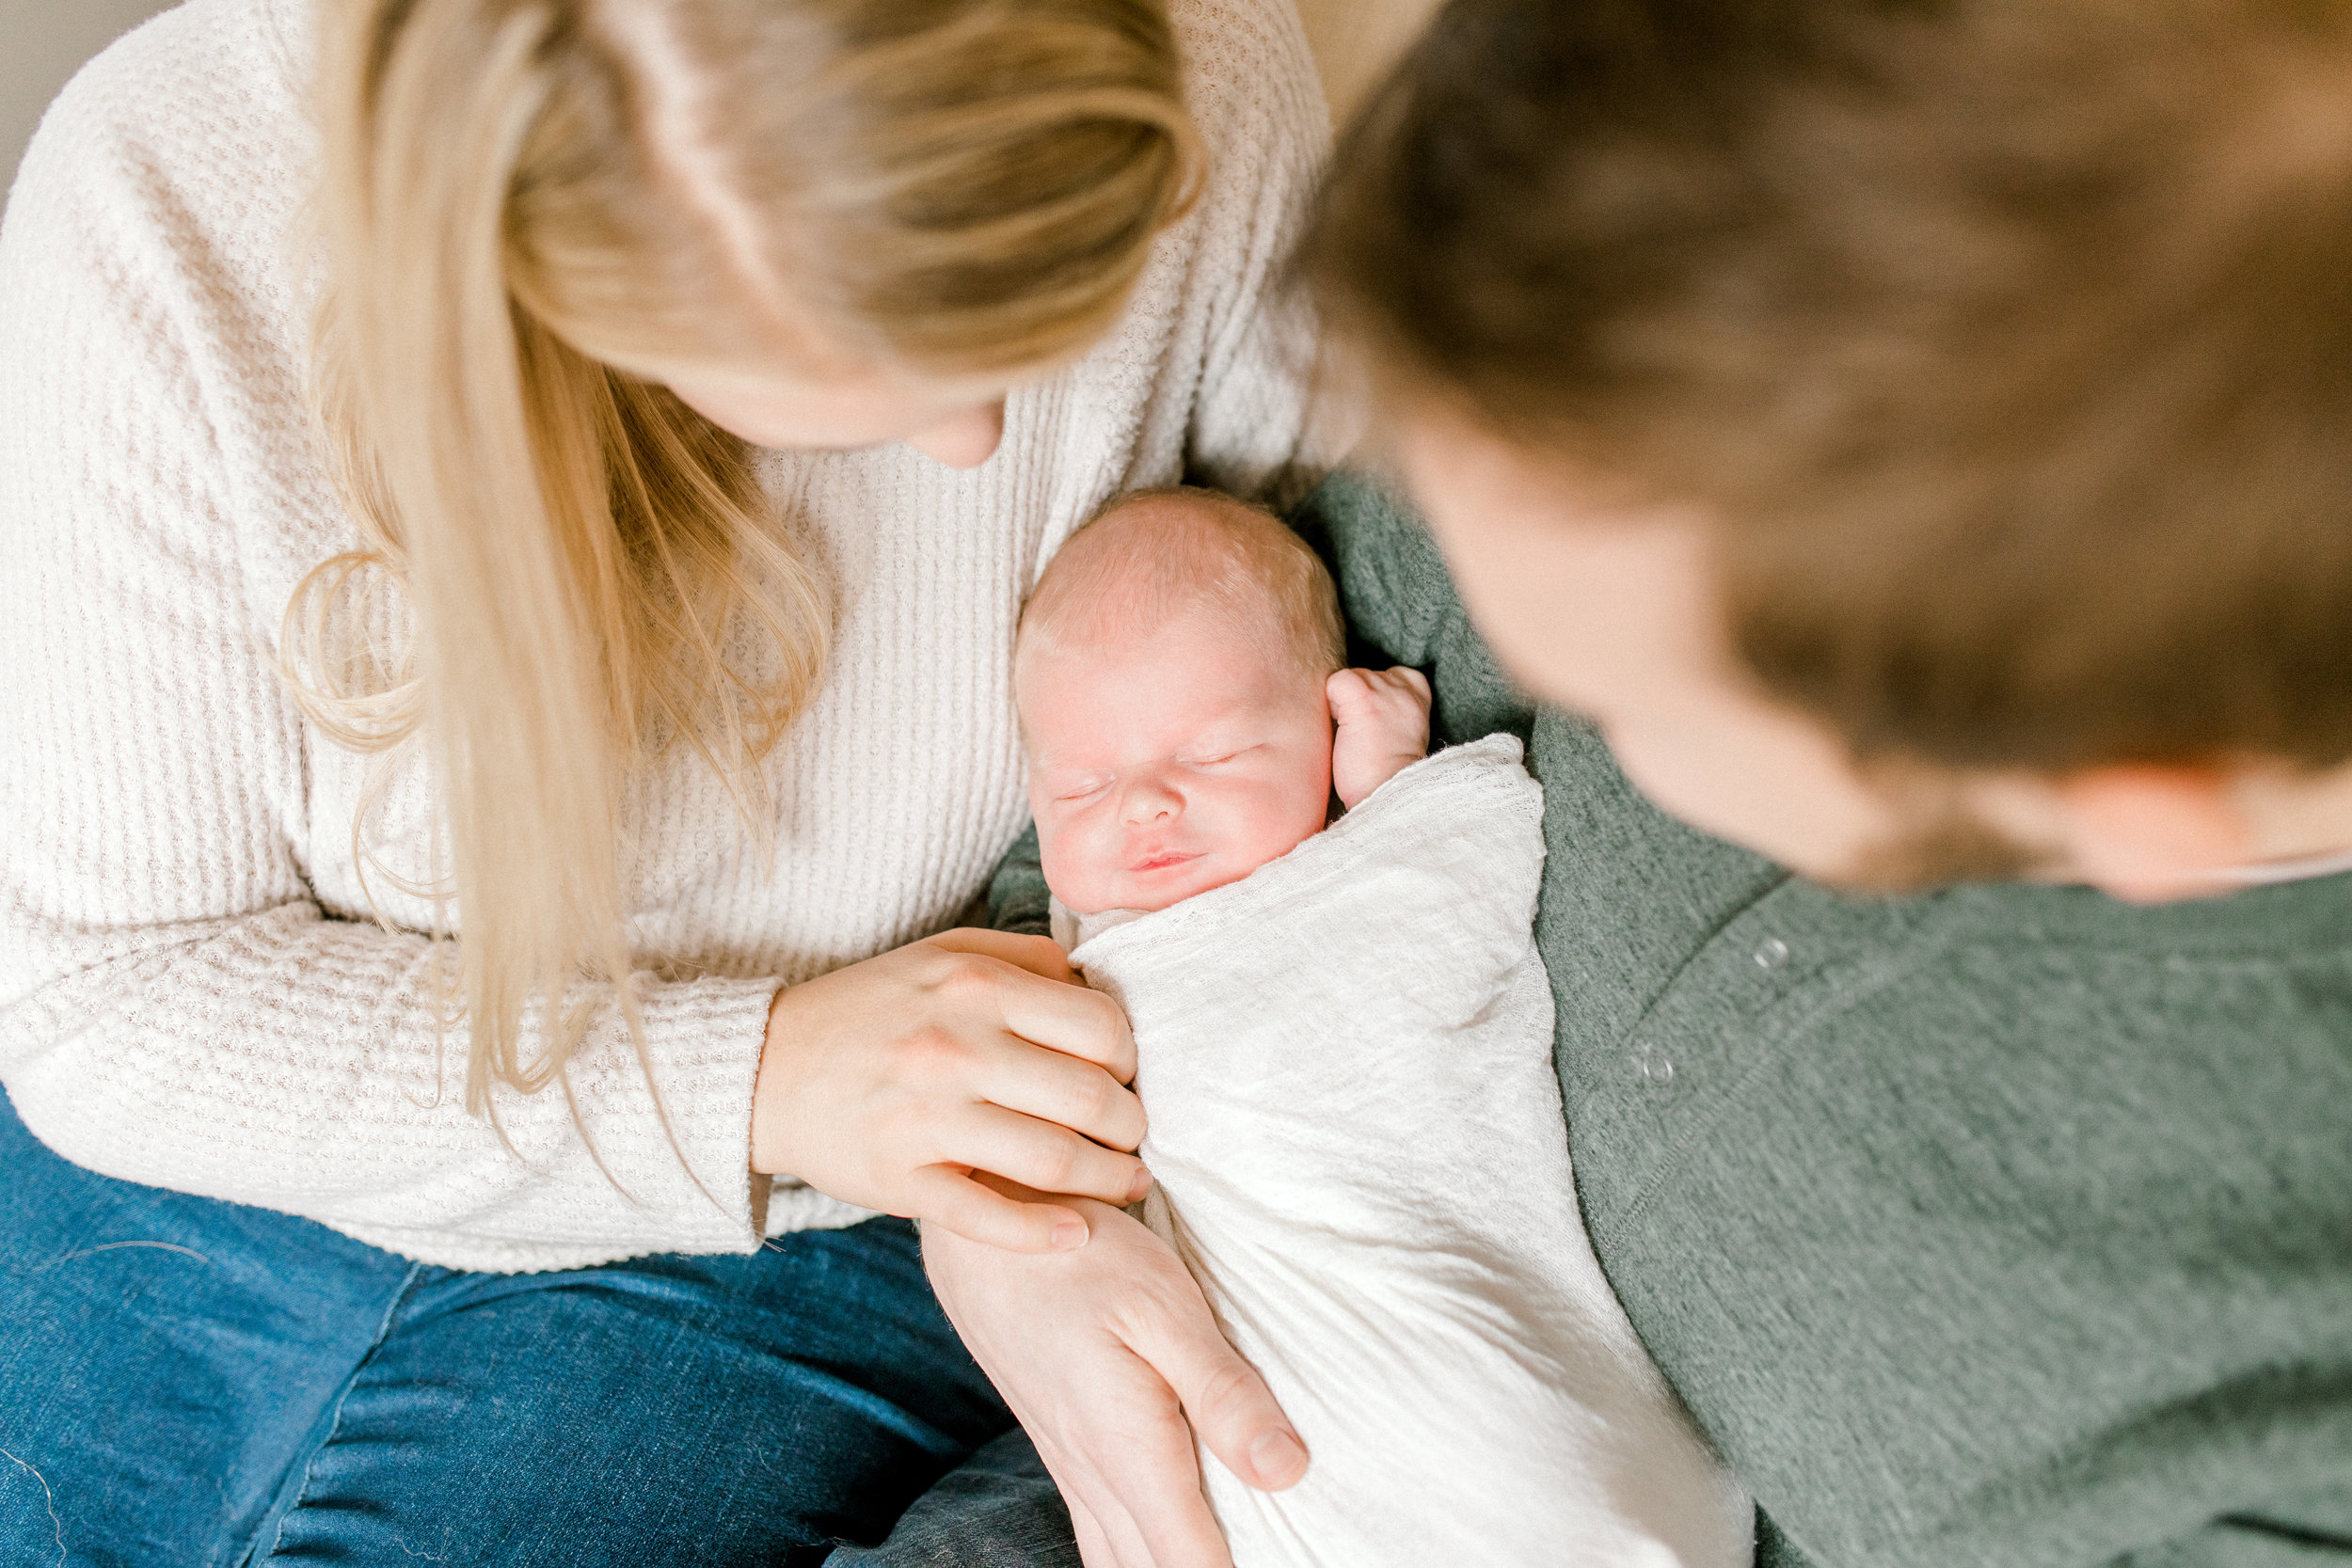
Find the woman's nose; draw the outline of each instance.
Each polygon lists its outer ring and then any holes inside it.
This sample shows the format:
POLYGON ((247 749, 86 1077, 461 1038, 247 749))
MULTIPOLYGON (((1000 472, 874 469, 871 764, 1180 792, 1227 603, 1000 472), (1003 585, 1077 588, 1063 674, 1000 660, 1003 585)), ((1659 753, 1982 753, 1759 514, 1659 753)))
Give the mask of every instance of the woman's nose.
POLYGON ((907 443, 950 468, 974 468, 988 461, 1001 443, 1004 426, 1005 404, 1001 399, 905 436, 907 443))

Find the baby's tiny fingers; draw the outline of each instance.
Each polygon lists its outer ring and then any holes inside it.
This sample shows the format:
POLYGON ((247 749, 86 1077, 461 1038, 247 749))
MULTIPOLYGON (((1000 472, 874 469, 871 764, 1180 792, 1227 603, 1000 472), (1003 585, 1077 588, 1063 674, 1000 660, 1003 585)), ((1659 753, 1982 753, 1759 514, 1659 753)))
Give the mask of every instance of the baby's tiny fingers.
POLYGON ((1022 1203, 987 1189, 962 1171, 948 1165, 930 1165, 910 1172, 906 1185, 906 1215, 944 1227, 975 1243, 1025 1255, 1077 1251, 1090 1237, 1089 1227, 1076 1211, 1057 1205, 1022 1203))
POLYGON ((1429 697, 1431 689, 1427 677, 1420 670, 1407 666, 1397 666, 1385 673, 1385 678, 1392 684, 1402 688, 1419 698, 1425 699, 1429 697))

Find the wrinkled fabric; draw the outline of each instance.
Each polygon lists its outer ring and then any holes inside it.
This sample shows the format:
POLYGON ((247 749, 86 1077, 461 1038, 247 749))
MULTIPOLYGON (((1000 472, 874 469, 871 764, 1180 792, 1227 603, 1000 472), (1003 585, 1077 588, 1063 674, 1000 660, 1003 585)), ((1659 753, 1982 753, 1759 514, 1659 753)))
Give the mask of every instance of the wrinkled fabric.
POLYGON ((1333 827, 1241 881, 1102 932, 1073 953, 1089 982, 1126 1006, 1138 1049, 1137 1086, 1152 1122, 1141 1152, 1159 1180, 1148 1215, 1195 1274, 1232 1344, 1263 1374, 1314 1456, 1306 1481, 1279 1495, 1248 1489, 1203 1451, 1204 1486, 1240 1568, 1418 1568, 1426 1563, 1736 1566, 1751 1558, 1753 1513, 1652 1367, 1595 1261, 1579 1215, 1551 1054, 1553 1002, 1532 927, 1545 857, 1542 790, 1520 766, 1521 742, 1500 735, 1435 755, 1403 771, 1333 827))

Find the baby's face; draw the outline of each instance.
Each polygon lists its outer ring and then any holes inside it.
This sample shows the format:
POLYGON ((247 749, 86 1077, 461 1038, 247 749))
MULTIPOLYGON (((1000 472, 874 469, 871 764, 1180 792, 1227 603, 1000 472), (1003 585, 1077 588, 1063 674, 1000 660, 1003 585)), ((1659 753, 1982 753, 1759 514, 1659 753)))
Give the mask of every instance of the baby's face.
POLYGON ((1044 640, 1023 649, 1020 671, 1021 707, 1031 767, 1030 792, 1048 884, 1065 905, 1085 914, 1116 909, 1156 911, 1247 876, 1324 828, 1329 800, 1332 727, 1323 683, 1280 660, 1270 663, 1217 617, 1200 612, 1135 638, 1064 647, 1044 640))

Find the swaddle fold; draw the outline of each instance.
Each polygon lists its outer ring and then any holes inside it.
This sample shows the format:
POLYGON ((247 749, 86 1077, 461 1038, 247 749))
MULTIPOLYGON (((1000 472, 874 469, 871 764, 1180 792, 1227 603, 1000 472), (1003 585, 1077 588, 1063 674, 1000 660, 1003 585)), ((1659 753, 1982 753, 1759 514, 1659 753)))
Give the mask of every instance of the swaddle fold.
POLYGON ((1578 1211, 1551 1052, 1553 1004, 1532 928, 1544 856, 1541 787, 1522 768, 1518 740, 1504 735, 1440 752, 1404 770, 1335 825, 1243 880, 1093 935, 1073 953, 1090 983, 1122 1002, 1133 1023, 1150 1131, 1141 1151, 1159 1180, 1147 1213, 1195 1275, 1232 1343, 1263 1374, 1314 1456, 1307 1480, 1279 1495, 1249 1490, 1203 1451, 1204 1488, 1240 1568, 1428 1568, 1429 1564, 1734 1567, 1751 1560, 1753 1511, 1649 1362, 1592 1254, 1578 1211))

